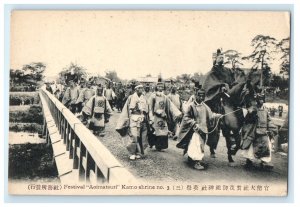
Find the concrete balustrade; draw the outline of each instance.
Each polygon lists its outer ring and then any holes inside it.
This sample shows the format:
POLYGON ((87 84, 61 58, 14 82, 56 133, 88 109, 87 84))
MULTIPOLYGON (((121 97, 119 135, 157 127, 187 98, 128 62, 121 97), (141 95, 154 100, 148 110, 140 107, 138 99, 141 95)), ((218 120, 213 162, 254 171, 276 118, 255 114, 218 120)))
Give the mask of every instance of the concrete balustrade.
POLYGON ((126 169, 122 165, 98 139, 93 133, 82 124, 80 120, 57 99, 50 93, 44 89, 41 89, 39 93, 44 115, 44 120, 43 135, 47 138, 47 143, 52 145, 54 158, 58 169, 59 176, 62 182, 71 182, 102 183, 130 183, 135 182, 135 179, 131 173, 126 169))

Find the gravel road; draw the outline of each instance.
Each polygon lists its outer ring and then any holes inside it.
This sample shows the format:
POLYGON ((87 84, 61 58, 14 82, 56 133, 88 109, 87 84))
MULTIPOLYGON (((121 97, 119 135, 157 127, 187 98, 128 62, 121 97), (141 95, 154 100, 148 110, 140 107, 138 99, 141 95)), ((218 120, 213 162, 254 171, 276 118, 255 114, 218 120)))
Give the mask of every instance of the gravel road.
POLYGON ((169 148, 163 152, 158 152, 154 149, 147 149, 145 158, 143 159, 133 161, 129 160, 127 151, 125 147, 122 143, 120 135, 113 129, 120 113, 114 112, 114 113, 106 127, 106 137, 97 137, 130 172, 138 178, 145 181, 149 181, 192 182, 198 183, 203 182, 218 181, 233 182, 245 182, 266 183, 275 182, 286 183, 288 171, 288 160, 287 156, 277 153, 273 153, 272 156, 274 167, 273 171, 263 171, 258 168, 247 170, 242 167, 243 159, 238 151, 237 155, 234 158, 236 162, 237 166, 233 167, 228 166, 227 155, 227 150, 225 144, 225 139, 221 137, 216 153, 217 153, 217 158, 209 158, 209 150, 206 145, 205 154, 205 161, 207 161, 209 165, 207 170, 203 171, 198 171, 191 168, 187 165, 187 155, 183 156, 182 150, 176 148, 177 141, 169 140, 169 148))

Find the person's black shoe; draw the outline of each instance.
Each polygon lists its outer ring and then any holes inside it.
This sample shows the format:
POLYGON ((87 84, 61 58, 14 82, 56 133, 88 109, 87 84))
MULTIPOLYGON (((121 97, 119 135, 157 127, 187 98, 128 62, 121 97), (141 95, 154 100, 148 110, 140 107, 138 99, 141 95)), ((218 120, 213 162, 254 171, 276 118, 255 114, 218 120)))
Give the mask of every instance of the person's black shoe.
POLYGON ((250 159, 246 159, 246 161, 243 165, 244 168, 249 169, 253 168, 253 163, 250 159))
POLYGON ((272 170, 274 167, 275 166, 271 163, 261 162, 260 167, 261 165, 261 169, 268 171, 272 170))

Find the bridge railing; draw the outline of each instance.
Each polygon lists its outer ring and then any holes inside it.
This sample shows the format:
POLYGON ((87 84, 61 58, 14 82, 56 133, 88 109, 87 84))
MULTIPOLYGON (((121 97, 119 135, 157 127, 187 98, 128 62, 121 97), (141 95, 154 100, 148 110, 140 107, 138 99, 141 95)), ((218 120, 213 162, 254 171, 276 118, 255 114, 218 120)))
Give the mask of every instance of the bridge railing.
POLYGON ((90 182, 92 180, 98 183, 106 183, 104 182, 114 183, 135 182, 135 179, 130 172, 123 167, 120 163, 102 143, 97 138, 93 133, 83 125, 79 119, 72 114, 70 110, 63 105, 59 100, 50 93, 44 89, 40 89, 40 96, 45 118, 43 132, 46 136, 48 140, 47 142, 56 142, 58 141, 63 142, 67 157, 73 161, 73 169, 78 169, 79 172, 77 177, 79 181, 90 182), (55 125, 57 134, 59 134, 58 140, 54 141, 50 141, 51 132, 48 130, 50 124, 55 125), (51 121, 46 120, 49 116, 51 121))

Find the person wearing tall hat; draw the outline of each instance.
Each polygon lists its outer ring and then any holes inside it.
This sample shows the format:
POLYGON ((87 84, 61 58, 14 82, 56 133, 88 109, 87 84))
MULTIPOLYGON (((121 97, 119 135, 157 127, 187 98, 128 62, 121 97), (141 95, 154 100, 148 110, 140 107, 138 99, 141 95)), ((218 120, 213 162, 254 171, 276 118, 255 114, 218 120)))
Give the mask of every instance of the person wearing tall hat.
POLYGON ((62 102, 65 106, 69 108, 71 112, 75 114, 77 111, 77 106, 76 102, 79 96, 79 89, 74 81, 75 80, 69 80, 69 86, 66 90, 63 97, 62 102))
MULTIPOLYGON (((213 112, 219 112, 220 106, 220 101, 223 97, 228 96, 228 92, 230 88, 234 81, 234 77, 231 69, 224 67, 224 55, 221 50, 222 49, 217 49, 215 63, 210 71, 206 75, 205 79, 202 86, 205 92, 205 103, 210 107, 213 112)), ((216 159, 215 149, 216 151, 220 136, 220 128, 219 128, 208 135, 209 137, 207 144, 210 148, 211 157, 216 159)))
POLYGON ((266 107, 264 107, 264 96, 261 92, 256 95, 256 105, 252 106, 248 108, 248 112, 245 118, 244 124, 241 131, 241 138, 242 136, 241 145, 241 152, 242 156, 246 159, 244 165, 247 169, 254 167, 255 163, 265 170, 269 170, 273 168, 273 164, 271 162, 271 155, 272 147, 271 140, 275 139, 278 133, 277 127, 273 124, 269 116, 268 111, 266 107))
POLYGON ((140 159, 145 153, 145 149, 147 148, 148 144, 149 112, 149 106, 143 94, 144 88, 143 90, 143 85, 137 85, 133 94, 129 96, 124 106, 117 123, 116 127, 116 131, 120 133, 120 135, 124 137, 122 140, 126 140, 129 134, 129 141, 125 143, 127 149, 129 153, 129 159, 132 160, 140 159))
POLYGON ((89 117, 88 124, 88 128, 92 130, 95 135, 104 136, 105 136, 105 124, 109 122, 109 119, 112 114, 112 110, 110 105, 108 101, 104 95, 103 94, 103 86, 100 84, 98 84, 96 90, 96 94, 89 99, 85 105, 82 110, 83 116, 87 116, 89 117))
POLYGON ((191 167, 197 170, 202 170, 206 169, 207 165, 203 160, 204 156, 204 151, 205 143, 207 138, 208 130, 215 126, 218 122, 217 123, 217 119, 221 118, 222 114, 213 113, 209 107, 204 103, 205 95, 205 90, 197 88, 195 94, 195 98, 193 101, 188 107, 184 114, 181 124, 178 136, 179 142, 176 147, 184 150, 184 156, 187 152, 188 158, 188 162, 191 167))
POLYGON ((195 81, 194 92, 194 94, 192 94, 186 104, 188 105, 194 102, 195 100, 195 94, 197 90, 202 89, 202 85, 200 85, 199 81, 195 81))
POLYGON ((156 150, 160 151, 168 148, 169 125, 179 121, 179 120, 182 116, 182 114, 178 108, 164 95, 163 90, 164 85, 161 81, 157 85, 157 91, 151 97, 149 102, 150 110, 150 123, 152 126, 154 130, 154 135, 152 140, 151 141, 149 140, 150 147, 155 146, 156 150))
POLYGON ((205 90, 206 94, 205 102, 209 105, 213 104, 222 92, 225 92, 229 90, 229 86, 233 83, 234 79, 233 78, 232 71, 229 69, 224 67, 224 55, 221 51, 221 49, 218 49, 216 54, 215 63, 212 68, 208 73, 203 83, 203 89, 205 90))

